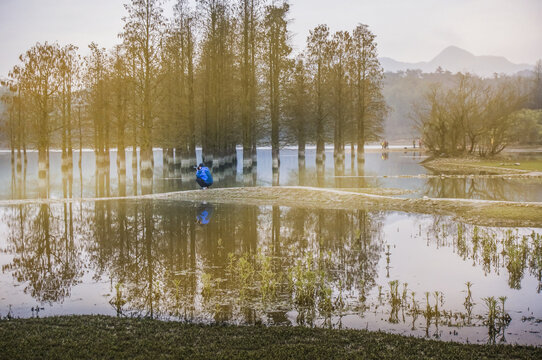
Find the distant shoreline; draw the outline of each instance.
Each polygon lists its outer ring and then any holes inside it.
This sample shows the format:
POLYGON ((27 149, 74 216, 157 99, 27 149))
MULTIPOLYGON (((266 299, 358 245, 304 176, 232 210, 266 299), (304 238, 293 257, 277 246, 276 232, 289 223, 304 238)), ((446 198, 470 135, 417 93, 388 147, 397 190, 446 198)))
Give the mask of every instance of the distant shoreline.
MULTIPOLYGON (((392 144, 386 149, 382 149, 380 144, 366 144, 364 147, 365 152, 369 153, 410 151, 423 152, 428 150, 424 148, 414 147, 410 144, 392 144)), ((533 146, 517 146, 505 148, 502 153, 517 153, 542 152, 542 146, 538 145, 533 146)), ((299 146, 291 145, 280 147, 280 150, 297 150, 299 146)), ((262 150, 271 150, 271 146, 258 146, 257 149, 262 150)), ((11 149, 0 148, 0 154, 5 153, 11 153, 11 149)), ((334 146, 326 143, 325 151, 334 150, 334 146)), ((315 150, 317 145, 307 145, 305 149, 308 150, 315 150)), ((82 152, 93 152, 96 150, 89 148, 83 148, 82 152)), ((345 153, 350 153, 351 146, 345 146, 345 153)), ((27 153, 32 153, 37 152, 37 149, 27 149, 27 153)), ((50 149, 49 152, 61 152, 61 149, 50 149)), ((152 151, 162 151, 163 148, 154 147, 152 151)), ((117 148, 110 148, 110 152, 117 152, 117 148)), ((133 151, 132 147, 127 147, 125 151, 133 151)), ((79 148, 72 148, 73 152, 79 152, 79 148)), ((196 147, 196 151, 201 151, 202 147, 196 147)), ((242 146, 237 146, 237 150, 242 150, 242 146)), ((353 148, 357 150, 357 146, 353 148)), ((139 148, 136 150, 139 152, 139 148)))
MULTIPOLYGON (((410 145, 398 144, 390 145, 389 149, 382 149, 380 144, 368 144, 364 146, 364 151, 391 151, 414 150, 418 151, 421 149, 417 147, 415 149, 410 145)), ((280 147, 280 150, 297 150, 299 146, 291 145, 280 147)), ((263 145, 265 146, 258 146, 257 149, 262 150, 271 150, 271 146, 263 145)), ((11 153, 11 150, 6 148, 0 148, 0 153, 11 153)), ((305 149, 308 150, 315 150, 317 145, 307 145, 305 149)), ((325 150, 332 150, 334 149, 333 145, 327 144, 326 143, 325 150)), ((94 152, 95 150, 91 148, 82 148, 83 152, 94 152)), ((61 152, 61 149, 51 148, 50 151, 53 152, 61 152)), ((158 147, 154 147, 152 151, 161 151, 163 148, 158 147)), ((350 152, 351 146, 345 146, 345 152, 350 152)), ((27 149, 27 152, 37 152, 37 149, 27 149)), ((126 147, 125 151, 133 151, 132 147, 126 147)), ((117 148, 113 147, 108 150, 117 152, 117 148)), ((73 148, 72 150, 75 152, 79 152, 79 148, 73 148)), ((197 152, 203 149, 200 147, 196 147, 197 152)), ((242 150, 242 146, 237 146, 237 150, 242 150)), ((139 152, 140 148, 137 149, 139 152)))

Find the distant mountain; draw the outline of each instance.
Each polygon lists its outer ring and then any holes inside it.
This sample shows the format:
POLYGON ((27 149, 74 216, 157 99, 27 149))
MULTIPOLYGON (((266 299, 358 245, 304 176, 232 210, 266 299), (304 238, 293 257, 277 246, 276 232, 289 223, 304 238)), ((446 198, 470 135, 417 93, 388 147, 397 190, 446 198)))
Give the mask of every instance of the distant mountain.
POLYGON ((390 72, 404 71, 408 69, 419 69, 425 72, 433 72, 439 67, 452 73, 461 72, 470 72, 485 77, 489 77, 496 73, 514 74, 518 72, 532 69, 534 66, 527 64, 515 64, 503 57, 499 56, 476 56, 466 50, 453 46, 449 46, 429 62, 421 62, 415 63, 401 62, 390 58, 384 57, 379 59, 385 71, 390 72))

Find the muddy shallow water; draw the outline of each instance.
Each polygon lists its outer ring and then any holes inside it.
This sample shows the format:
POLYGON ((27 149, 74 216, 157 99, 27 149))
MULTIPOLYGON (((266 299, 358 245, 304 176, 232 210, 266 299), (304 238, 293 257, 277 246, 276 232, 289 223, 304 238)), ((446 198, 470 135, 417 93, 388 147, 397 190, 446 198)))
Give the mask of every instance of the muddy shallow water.
MULTIPOLYGON (((274 199, 273 203, 190 201, 168 196, 98 201, 8 203, 9 199, 37 197, 36 164, 30 153, 26 182, 11 176, 9 157, 0 153, 1 179, 0 204, 0 316, 30 317, 63 314, 104 314, 124 316, 148 316, 186 321, 360 328, 464 342, 542 344, 542 228, 477 226, 446 215, 410 213, 386 209, 303 206, 303 201, 274 199)), ((524 201, 542 201, 542 185, 539 180, 496 177, 448 177, 428 171, 419 164, 424 157, 414 152, 367 153, 363 169, 351 168, 347 153, 344 172, 335 171, 332 153, 328 152, 324 172, 314 166, 314 151, 307 151, 305 171, 299 167, 295 150, 284 149, 281 154, 280 184, 341 188, 395 188, 399 197, 432 197, 524 201)), ((272 185, 270 150, 260 149, 257 170, 243 176, 241 166, 216 174, 216 187, 272 185)), ((192 179, 181 179, 163 172, 160 152, 156 153, 153 192, 160 193, 196 188, 192 179)), ((93 198, 98 195, 92 153, 84 153, 83 183, 75 169, 73 197, 93 198)), ((58 153, 52 153, 50 197, 63 197, 58 153)), ((127 169, 126 195, 140 194, 140 179, 127 169)), ((113 153, 107 196, 118 196, 119 188, 113 153)))

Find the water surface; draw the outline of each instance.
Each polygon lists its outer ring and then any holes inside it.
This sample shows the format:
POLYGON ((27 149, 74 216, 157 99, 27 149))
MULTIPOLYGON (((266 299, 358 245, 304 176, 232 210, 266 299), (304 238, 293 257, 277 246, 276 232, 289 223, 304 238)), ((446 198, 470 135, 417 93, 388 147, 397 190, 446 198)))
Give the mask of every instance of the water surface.
MULTIPOLYGON (((15 204, 5 200, 38 197, 37 165, 34 153, 30 153, 26 178, 12 173, 9 153, 0 154, 2 189, 0 211, 0 317, 28 317, 67 314, 105 314, 123 316, 143 316, 184 321, 360 328, 463 342, 542 344, 542 228, 483 227, 455 221, 451 217, 386 211, 310 209, 300 207, 232 205, 153 198, 75 202, 15 204)), ((542 187, 539 181, 498 177, 445 177, 429 172, 419 162, 426 157, 418 152, 367 153, 362 169, 352 165, 347 152, 344 171, 336 171, 332 151, 328 151, 324 168, 316 168, 314 150, 309 150, 303 168, 294 149, 283 149, 278 184, 348 188, 377 187, 410 190, 405 196, 419 196, 541 201, 542 187)), ((128 166, 125 183, 119 181, 113 152, 105 188, 98 184, 93 152, 83 152, 82 182, 76 166, 71 196, 87 198, 141 194, 141 180, 128 166)), ((216 187, 243 186, 271 186, 273 182, 269 149, 258 150, 258 167, 244 175, 240 164, 215 174, 216 187)), ((197 188, 192 178, 163 171, 160 151, 155 152, 154 193, 197 188)), ((51 153, 50 197, 59 198, 64 195, 59 153, 51 153)))
POLYGON ((542 229, 487 228, 458 223, 449 218, 396 212, 375 212, 294 208, 275 206, 251 206, 184 202, 172 200, 127 200, 64 204, 19 205, 1 208, 0 241, 2 272, 0 276, 0 315, 22 317, 68 314, 104 314, 124 316, 146 316, 187 321, 253 324, 321 326, 339 328, 365 328, 455 341, 541 344, 542 300, 542 229), (506 296, 503 318, 489 321, 485 298, 506 296), (472 295, 468 298, 468 284, 472 295))
MULTIPOLYGON (((427 170, 420 162, 426 158, 425 154, 411 149, 384 153, 368 151, 365 155, 365 161, 361 167, 356 162, 352 163, 348 147, 345 154, 344 169, 339 171, 335 165, 332 149, 327 149, 324 166, 317 167, 315 148, 307 148, 304 166, 298 162, 297 149, 287 148, 281 150, 278 185, 296 185, 343 188, 378 187, 403 189, 410 192, 402 196, 415 197, 465 198, 476 199, 520 201, 542 201, 542 180, 538 178, 531 179, 486 175, 481 177, 475 176, 444 176, 440 173, 427 170)), ((131 150, 126 153, 126 180, 121 185, 117 172, 117 155, 115 151, 111 151, 110 166, 102 172, 107 175, 107 189, 99 189, 95 155, 90 151, 83 152, 81 173, 77 167, 80 152, 76 151, 74 155, 73 188, 71 197, 97 197, 141 194, 141 180, 137 171, 133 172, 131 167, 132 157, 131 150)), ((0 156, 0 181, 5 185, 0 190, 0 199, 31 198, 39 197, 37 153, 29 151, 26 176, 17 175, 10 163, 10 153, 4 151, 0 156)), ((243 174, 242 163, 242 150, 238 149, 237 154, 238 162, 232 167, 214 173, 215 187, 250 186, 273 186, 273 178, 270 149, 259 148, 257 154, 257 165, 250 174, 243 174)), ((192 175, 183 176, 163 169, 162 150, 155 150, 154 155, 154 177, 151 192, 158 193, 198 188, 192 175)), ((61 167, 61 152, 51 152, 49 184, 49 197, 60 198, 64 196, 61 167)), ((526 159, 542 159, 542 153, 509 154, 511 161, 522 161, 526 159)), ((197 151, 198 162, 201 162, 201 150, 197 151)))

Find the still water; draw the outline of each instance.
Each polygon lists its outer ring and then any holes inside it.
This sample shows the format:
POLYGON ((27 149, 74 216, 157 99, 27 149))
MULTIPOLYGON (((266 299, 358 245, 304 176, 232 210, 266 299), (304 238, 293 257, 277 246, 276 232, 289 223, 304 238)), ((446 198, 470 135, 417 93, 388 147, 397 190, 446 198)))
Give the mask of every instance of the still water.
MULTIPOLYGON (((332 149, 327 149, 324 167, 317 168, 315 148, 307 148, 304 167, 298 162, 297 149, 281 149, 280 160, 279 185, 295 185, 346 188, 373 187, 404 189, 409 192, 402 196, 412 197, 467 198, 493 200, 526 201, 542 201, 542 179, 538 178, 529 179, 486 175, 481 177, 456 175, 448 176, 428 170, 419 163, 427 158, 423 153, 415 151, 399 151, 384 153, 367 151, 363 168, 352 162, 348 147, 345 156, 344 171, 338 172, 335 166, 332 149)), ((116 161, 116 152, 112 151, 107 175, 109 184, 106 194, 99 193, 97 186, 96 160, 93 151, 83 151, 81 172, 77 166, 79 159, 79 151, 74 151, 73 191, 72 197, 117 196, 122 193, 119 188, 116 161)), ((37 153, 29 151, 26 176, 17 176, 10 165, 10 152, 0 152, 0 181, 3 185, 0 189, 0 200, 38 197, 38 172, 37 153)), ((273 182, 271 149, 259 148, 257 154, 257 165, 250 176, 243 175, 242 162, 242 150, 238 149, 237 156, 239 160, 235 166, 213 175, 215 179, 215 187, 250 186, 270 186, 273 182)), ((154 178, 152 192, 159 193, 198 188, 193 176, 183 178, 164 169, 162 151, 157 149, 154 153, 154 178)), ((49 189, 50 197, 61 198, 63 194, 60 152, 51 152, 50 157, 51 174, 49 178, 49 189)), ((141 194, 141 180, 137 171, 133 173, 131 165, 132 161, 132 152, 128 151, 126 157, 126 182, 122 189, 128 195, 141 194)), ((526 159, 542 159, 542 153, 508 155, 515 161, 526 159)), ((201 150, 197 154, 198 163, 201 162, 201 150)))
MULTIPOLYGON (((61 314, 105 314, 123 316, 148 316, 185 321, 359 328, 464 342, 542 344, 542 228, 483 227, 458 222, 448 217, 408 213, 310 209, 301 207, 235 205, 177 201, 171 199, 112 200, 65 203, 18 204, 4 201, 0 207, 0 316, 21 317, 47 316, 61 314)), ((385 159, 379 153, 368 153, 362 177, 351 171, 347 156, 345 175, 335 176, 332 154, 328 155, 324 179, 318 179, 311 155, 307 153, 305 184, 333 187, 392 187, 413 190, 406 196, 439 195, 427 177, 404 178, 392 176, 429 174, 419 163, 423 155, 392 153, 385 159)), ((295 151, 284 150, 281 161, 280 184, 299 185, 300 177, 295 151)), ((193 182, 162 175, 157 154, 154 191, 161 192, 195 187, 193 182)), ((261 149, 254 185, 271 185, 272 178, 269 154, 261 149)), ((94 197, 93 167, 84 167, 82 191, 74 185, 74 196, 94 197)), ((216 186, 237 186, 246 184, 246 179, 237 168, 220 178, 216 186)), ((527 196, 519 186, 517 193, 512 193, 518 179, 502 185, 502 196, 517 199, 527 196)), ((62 197, 62 187, 57 177, 51 176, 52 197, 62 197)), ((2 199, 12 199, 16 193, 7 186, 2 188, 2 199)), ((491 196, 499 196, 486 184, 480 181, 477 185, 491 196)), ((30 174, 27 179, 27 197, 35 197, 30 174)), ((111 169, 110 194, 115 195, 115 171, 111 169)), ((483 192, 463 192, 464 197, 484 198, 483 192)), ((11 184, 11 175, 2 172, 2 184, 11 184)), ((529 199, 540 193, 540 184, 535 184, 529 199)), ((9 158, 0 165, 10 168, 9 158)))

